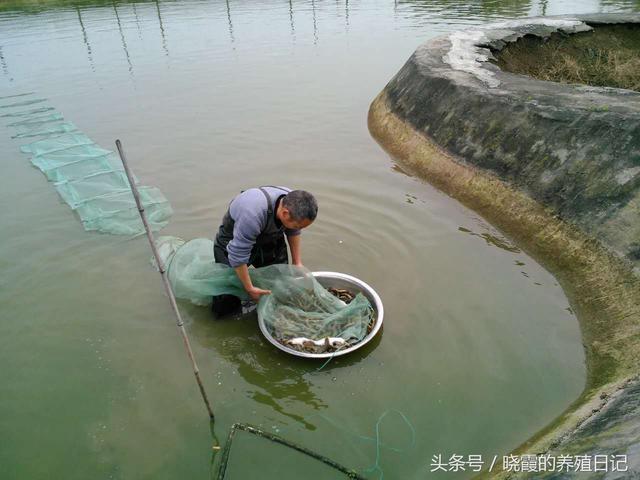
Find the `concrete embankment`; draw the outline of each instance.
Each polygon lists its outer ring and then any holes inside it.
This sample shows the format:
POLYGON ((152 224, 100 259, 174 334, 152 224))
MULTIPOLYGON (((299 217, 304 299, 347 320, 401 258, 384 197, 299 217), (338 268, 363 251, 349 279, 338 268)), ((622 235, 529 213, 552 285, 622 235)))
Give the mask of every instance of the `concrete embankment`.
MULTIPOLYGON (((581 15, 506 22, 439 37, 421 45, 374 101, 369 112, 369 128, 376 139, 399 163, 484 216, 552 272, 562 285, 580 321, 588 368, 587 381, 582 395, 548 426, 516 449, 513 454, 542 453, 593 453, 628 454, 628 468, 640 472, 640 398, 637 379, 640 374, 640 94, 628 90, 553 83, 505 72, 488 61, 492 53, 528 34, 544 38, 557 31, 567 35, 583 33, 604 24, 640 23, 640 16, 581 15)), ((518 476, 510 472, 494 472, 492 476, 518 476)))

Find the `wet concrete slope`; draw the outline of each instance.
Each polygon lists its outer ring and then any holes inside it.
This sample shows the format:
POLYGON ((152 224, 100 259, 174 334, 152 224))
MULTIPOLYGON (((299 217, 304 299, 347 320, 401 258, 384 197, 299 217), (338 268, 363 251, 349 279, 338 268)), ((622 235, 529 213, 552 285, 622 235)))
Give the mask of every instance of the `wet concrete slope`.
POLYGON ((542 23, 505 22, 489 29, 455 33, 421 45, 385 89, 390 109, 447 150, 517 186, 565 219, 573 222, 640 269, 640 93, 627 90, 564 84, 543 81, 502 71, 487 60, 492 52, 525 35, 546 36, 558 31, 568 34, 587 30, 601 23, 640 22, 640 15, 633 17, 608 14, 535 20, 542 23))
MULTIPOLYGON (((453 33, 422 44, 373 102, 369 112, 369 130, 382 146, 404 166, 483 215, 551 271, 562 284, 579 318, 587 360, 587 381, 582 395, 549 425, 515 450, 513 454, 588 452, 630 454, 640 452, 640 428, 637 388, 640 371, 640 94, 629 90, 554 83, 502 71, 489 61, 492 54, 527 34, 544 38, 556 32, 567 35, 589 31, 599 25, 625 23, 640 24, 640 15, 593 14, 587 15, 520 19, 453 33)), ((629 459, 629 475, 640 475, 639 462, 629 459)), ((500 471, 490 475, 509 478, 523 474, 500 471)))

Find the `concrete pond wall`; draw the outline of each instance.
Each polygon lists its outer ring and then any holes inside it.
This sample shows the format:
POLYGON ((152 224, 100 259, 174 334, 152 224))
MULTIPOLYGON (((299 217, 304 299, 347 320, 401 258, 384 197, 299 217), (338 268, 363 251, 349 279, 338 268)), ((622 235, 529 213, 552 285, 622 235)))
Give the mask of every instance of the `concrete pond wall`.
MULTIPOLYGON (((547 427, 516 449, 513 454, 596 454, 627 455, 627 472, 592 473, 593 478, 630 478, 640 474, 640 94, 631 90, 549 82, 503 71, 489 61, 495 53, 528 34, 545 39, 553 33, 567 35, 580 34, 607 24, 640 24, 640 15, 597 14, 521 19, 470 29, 433 39, 420 46, 370 106, 369 129, 380 144, 408 170, 420 176, 484 216, 553 273, 563 287, 580 321, 587 361, 587 383, 581 396, 547 427)), ((488 477, 542 476, 538 473, 492 472, 488 477)), ((574 475, 565 471, 556 478, 566 478, 574 475)), ((590 476, 579 471, 580 479, 590 476)))

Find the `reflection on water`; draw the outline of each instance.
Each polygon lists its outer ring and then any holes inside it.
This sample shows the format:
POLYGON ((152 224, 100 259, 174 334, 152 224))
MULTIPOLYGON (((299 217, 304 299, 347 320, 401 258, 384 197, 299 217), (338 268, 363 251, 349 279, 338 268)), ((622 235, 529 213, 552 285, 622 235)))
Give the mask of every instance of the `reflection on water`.
POLYGON ((542 16, 546 16, 547 14, 547 10, 548 0, 541 0, 540 5, 540 15, 542 16))
POLYGON ((226 0, 227 15, 229 27, 229 34, 232 45, 235 41, 233 34, 233 25, 231 15, 231 10, 229 2, 229 0, 226 0))
POLYGON ((315 375, 334 375, 341 369, 354 367, 370 354, 382 340, 383 330, 371 341, 352 355, 339 357, 319 363, 290 356, 275 348, 256 330, 257 318, 256 312, 232 318, 212 322, 209 313, 189 305, 182 305, 195 321, 192 328, 193 336, 207 349, 213 349, 233 366, 238 374, 250 385, 254 387, 246 391, 251 399, 300 424, 306 429, 312 431, 317 428, 309 419, 320 418, 317 414, 298 415, 289 411, 290 405, 300 402, 316 413, 325 409, 329 406, 315 393, 316 387, 313 381, 315 375))
POLYGON ((160 4, 158 0, 155 0, 155 3, 158 17, 158 21, 162 40, 162 46, 164 51, 167 56, 169 56, 169 52, 167 46, 167 42, 165 34, 165 30, 164 27, 160 10, 160 4))
POLYGON ((415 14, 431 17, 435 15, 447 19, 455 20, 464 19, 495 17, 508 17, 527 16, 535 13, 532 9, 534 2, 527 0, 478 0, 474 1, 452 0, 447 0, 435 2, 428 0, 398 0, 397 2, 400 6, 407 7, 405 11, 409 11, 415 14))
MULTIPOLYGON (((11 14, 7 18, 13 21, 20 12, 31 14, 53 13, 56 18, 65 18, 70 8, 75 10, 90 68, 95 72, 95 62, 104 60, 95 58, 96 53, 91 46, 90 40, 95 32, 104 32, 105 27, 107 7, 111 10, 119 34, 121 46, 129 73, 133 75, 136 59, 132 58, 130 44, 132 40, 127 38, 131 23, 135 23, 139 41, 146 43, 153 38, 158 40, 165 56, 169 57, 168 30, 162 11, 165 4, 176 21, 180 21, 178 15, 173 15, 174 9, 178 8, 174 2, 161 2, 157 0, 134 1, 92 0, 61 0, 44 2, 16 1, 2 2, 0 10, 11 14), (147 7, 152 7, 159 36, 153 34, 150 24, 142 25, 138 8, 144 6, 145 24, 152 20, 147 7), (88 26, 83 16, 84 11, 92 14, 92 20, 88 26), (99 7, 102 15, 99 19, 93 16, 99 7), (146 33, 150 38, 143 38, 146 33)), ((423 28, 430 24, 439 31, 442 24, 453 26, 461 24, 474 24, 489 19, 500 19, 533 15, 558 14, 557 7, 575 13, 595 11, 638 11, 640 7, 635 0, 580 2, 560 2, 549 12, 549 0, 532 1, 528 0, 485 0, 469 2, 458 0, 443 0, 436 2, 425 0, 395 0, 392 5, 393 19, 409 28, 423 28)), ((287 0, 283 2, 285 9, 274 8, 277 4, 269 3, 273 8, 269 9, 259 3, 254 12, 247 2, 235 0, 225 0, 223 4, 230 49, 236 49, 236 43, 251 40, 239 37, 234 26, 234 16, 262 15, 270 17, 286 14, 292 43, 296 42, 296 34, 306 33, 310 24, 313 45, 320 41, 322 25, 329 24, 326 35, 335 35, 336 21, 342 24, 344 34, 349 32, 350 22, 363 16, 383 13, 385 2, 375 2, 373 7, 366 4, 350 5, 348 0, 335 4, 316 0, 302 1, 287 0)), ((205 19, 215 12, 217 4, 201 0, 189 2, 190 8, 198 8, 211 11, 201 14, 200 18, 205 19)), ((5 76, 9 76, 6 56, 3 52, 4 45, 0 45, 0 65, 5 76)), ((176 26, 176 31, 181 31, 180 26, 176 26)))
POLYGON ((0 47, 0 65, 2 68, 3 74, 8 77, 10 76, 7 64, 3 54, 2 47, 1 45, 0 47))
POLYGON ((133 67, 131 61, 122 27, 115 2, 113 2, 113 8, 115 15, 116 20, 122 43, 122 45, 129 67, 129 71, 133 76, 133 67))
POLYGON ((470 235, 477 236, 484 239, 487 245, 491 245, 513 253, 520 253, 521 250, 517 247, 513 245, 505 239, 499 236, 493 235, 489 233, 485 232, 480 234, 461 226, 457 228, 459 231, 470 234, 470 235))
POLYGON ((301 402, 315 411, 326 408, 327 404, 317 397, 313 391, 313 385, 304 377, 305 369, 311 365, 303 365, 292 362, 277 353, 265 343, 264 338, 254 329, 257 322, 254 314, 242 318, 217 321, 215 325, 211 325, 211 320, 208 316, 200 321, 197 329, 193 329, 195 336, 206 349, 214 348, 221 357, 233 364, 236 372, 250 385, 255 387, 246 391, 252 400, 271 408, 276 412, 304 425, 309 430, 316 429, 313 425, 305 421, 304 417, 288 411, 287 405, 293 402, 301 402))
POLYGON ((82 32, 83 37, 83 41, 86 46, 87 51, 87 55, 91 68, 91 69, 95 74, 95 67, 92 56, 91 46, 89 42, 86 30, 82 20, 81 12, 79 6, 75 6, 78 15, 78 19, 82 32))

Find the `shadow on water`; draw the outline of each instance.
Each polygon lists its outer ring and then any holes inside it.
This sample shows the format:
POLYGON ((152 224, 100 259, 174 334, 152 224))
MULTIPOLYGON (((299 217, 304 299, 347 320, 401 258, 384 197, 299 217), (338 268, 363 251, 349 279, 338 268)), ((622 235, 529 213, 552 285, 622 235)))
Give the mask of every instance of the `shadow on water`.
POLYGON ((191 321, 190 336, 205 349, 212 349, 223 358, 236 367, 238 374, 248 383, 256 388, 248 393, 253 400, 272 409, 279 414, 287 417, 302 425, 306 430, 315 430, 316 426, 303 416, 291 413, 285 404, 292 402, 300 402, 317 412, 327 408, 327 404, 314 393, 314 376, 357 365, 376 349, 382 339, 382 328, 378 335, 365 346, 347 356, 336 357, 327 362, 296 357, 281 351, 269 343, 260 332, 256 312, 226 319, 214 320, 208 309, 181 302, 180 309, 191 321))

